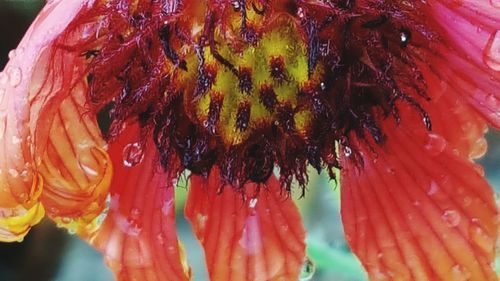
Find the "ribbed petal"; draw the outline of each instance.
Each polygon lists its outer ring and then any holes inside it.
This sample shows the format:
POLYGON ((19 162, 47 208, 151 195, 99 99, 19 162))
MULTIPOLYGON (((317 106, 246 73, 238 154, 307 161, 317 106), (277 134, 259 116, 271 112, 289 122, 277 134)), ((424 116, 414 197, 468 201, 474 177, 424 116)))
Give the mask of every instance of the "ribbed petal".
POLYGON ((259 194, 255 199, 251 199, 256 193, 257 184, 246 184, 243 190, 236 191, 230 186, 225 186, 221 193, 217 195, 217 191, 221 186, 218 170, 214 168, 208 180, 198 176, 191 176, 190 180, 191 186, 185 212, 193 227, 196 235, 204 249, 210 280, 224 281, 235 280, 261 281, 270 280, 297 280, 302 265, 305 257, 305 233, 300 216, 296 207, 291 199, 284 196, 276 178, 272 176, 266 185, 262 186, 259 194), (248 199, 242 200, 243 194, 248 199))
POLYGON ((364 167, 360 167, 345 158, 341 177, 342 187, 342 217, 347 239, 354 252, 360 259, 372 280, 497 280, 493 265, 495 257, 495 245, 498 234, 498 214, 492 190, 473 163, 454 153, 452 144, 443 140, 435 141, 436 135, 416 130, 408 130, 403 125, 399 127, 386 123, 383 128, 388 135, 388 140, 383 149, 378 147, 374 153, 363 142, 357 145, 364 159, 364 167))
MULTIPOLYGON (((44 155, 37 167, 44 180, 44 186, 41 201, 45 207, 47 214, 60 225, 80 234, 84 231, 91 231, 95 225, 95 218, 102 212, 112 175, 112 166, 108 156, 104 149, 106 144, 101 137, 95 116, 90 113, 90 109, 86 108, 87 103, 86 96, 87 87, 85 82, 77 80, 76 84, 65 82, 72 86, 67 89, 63 87, 51 89, 54 95, 65 96, 62 101, 53 102, 56 111, 50 110, 51 105, 44 108, 43 114, 49 113, 49 117, 41 116, 42 121, 51 119, 52 124, 47 124, 50 128, 48 137, 39 137, 38 140, 46 139, 45 151, 37 151, 44 155)), ((72 65, 76 65, 75 58, 68 54, 64 56, 54 58, 51 62, 63 68, 52 67, 54 79, 52 85, 65 85, 64 81, 58 82, 58 78, 62 77, 65 72, 73 72, 72 65), (64 62, 59 60, 64 58, 64 62)), ((70 77, 69 81, 75 80, 70 77)))
POLYGON ((458 4, 454 1, 440 0, 429 1, 429 13, 440 25, 446 39, 443 44, 436 46, 426 55, 427 59, 440 79, 448 82, 450 87, 461 95, 496 128, 500 128, 500 94, 498 90, 500 86, 500 6, 493 1, 486 1, 464 0, 458 4))
POLYGON ((11 52, 11 59, 0 76, 0 205, 2 209, 0 223, 0 240, 9 241, 20 239, 26 234, 30 227, 38 222, 43 216, 44 210, 38 201, 42 190, 42 178, 38 173, 36 167, 39 162, 34 155, 34 151, 43 151, 45 142, 43 136, 47 134, 49 126, 42 122, 38 122, 42 109, 46 108, 54 97, 53 91, 37 91, 41 87, 36 83, 41 67, 33 67, 42 56, 41 54, 51 48, 54 41, 87 1, 51 1, 42 11, 32 25, 16 50, 11 52))
POLYGON ((114 166, 114 175, 110 192, 111 200, 107 216, 100 228, 95 234, 88 238, 91 243, 102 252, 118 280, 138 280, 157 281, 170 280, 175 281, 190 280, 190 270, 187 265, 184 253, 176 234, 175 221, 174 188, 177 177, 178 165, 171 163, 170 170, 165 173, 159 165, 156 147, 150 143, 143 148, 144 154, 133 154, 139 157, 140 163, 130 167, 124 165, 124 156, 123 151, 129 144, 133 144, 137 136, 132 133, 136 130, 130 129, 118 142, 110 145, 110 153, 114 166))

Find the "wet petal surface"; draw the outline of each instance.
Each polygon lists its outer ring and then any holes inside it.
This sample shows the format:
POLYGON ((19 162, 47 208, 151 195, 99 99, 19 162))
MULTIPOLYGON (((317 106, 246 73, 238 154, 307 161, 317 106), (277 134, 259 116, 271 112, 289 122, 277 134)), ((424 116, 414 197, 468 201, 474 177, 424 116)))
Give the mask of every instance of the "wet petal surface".
POLYGON ((11 52, 10 59, 6 67, 0 74, 0 201, 2 222, 0 240, 10 241, 22 238, 31 226, 35 224, 43 217, 44 209, 38 201, 42 191, 43 181, 37 170, 38 159, 34 156, 36 151, 44 151, 45 139, 35 137, 39 132, 46 136, 49 127, 43 122, 39 122, 40 112, 45 106, 48 101, 57 96, 51 91, 37 92, 33 82, 39 73, 40 68, 33 67, 36 63, 41 66, 39 61, 42 53, 51 48, 53 42, 64 29, 74 16, 88 1, 52 1, 44 8, 25 35, 17 49, 11 52))
POLYGON ((208 180, 198 176, 191 176, 191 186, 185 212, 194 229, 196 236, 200 241, 205 251, 206 262, 211 280, 253 280, 257 281, 272 280, 297 280, 300 270, 305 258, 305 233, 299 213, 292 200, 280 194, 281 190, 279 183, 275 177, 271 177, 266 187, 262 186, 259 196, 255 197, 257 184, 246 184, 243 193, 227 186, 217 195, 217 189, 220 185, 218 170, 213 170, 208 180), (245 193, 246 200, 241 199, 245 193))
POLYGON ((143 157, 133 165, 125 165, 127 154, 123 154, 125 148, 136 140, 133 128, 129 133, 123 135, 119 141, 110 145, 110 153, 114 166, 114 175, 110 191, 110 203, 107 215, 99 230, 88 238, 92 245, 102 252, 118 280, 190 280, 190 271, 187 265, 182 247, 177 239, 175 224, 174 188, 177 176, 176 164, 172 163, 172 171, 164 172, 158 165, 157 149, 151 143, 143 148, 143 157))

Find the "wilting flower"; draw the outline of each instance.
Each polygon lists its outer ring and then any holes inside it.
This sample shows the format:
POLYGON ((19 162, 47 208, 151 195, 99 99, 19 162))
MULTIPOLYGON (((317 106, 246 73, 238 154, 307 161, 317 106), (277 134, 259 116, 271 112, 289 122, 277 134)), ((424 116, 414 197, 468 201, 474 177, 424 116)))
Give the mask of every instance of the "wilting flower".
POLYGON ((403 1, 303 0, 210 0, 206 1, 170 0, 86 0, 60 1, 50 1, 32 25, 0 76, 0 240, 19 241, 45 214, 65 228, 83 237, 102 252, 119 280, 187 280, 192 276, 175 233, 173 188, 181 172, 191 171, 189 195, 185 211, 204 250, 211 280, 296 280, 305 256, 304 232, 299 214, 289 197, 294 181, 303 192, 308 181, 307 166, 326 171, 335 180, 335 169, 341 169, 342 215, 347 240, 373 280, 497 280, 493 268, 498 230, 497 210, 493 194, 480 168, 472 160, 486 153, 484 134, 488 125, 500 128, 499 86, 500 80, 500 9, 498 1, 452 0, 403 1))

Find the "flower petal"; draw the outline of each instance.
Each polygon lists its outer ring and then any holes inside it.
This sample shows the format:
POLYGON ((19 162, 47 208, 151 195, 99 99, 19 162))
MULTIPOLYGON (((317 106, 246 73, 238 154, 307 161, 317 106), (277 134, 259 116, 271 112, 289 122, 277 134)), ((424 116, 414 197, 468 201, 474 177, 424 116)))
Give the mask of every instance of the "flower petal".
POLYGON ((79 83, 70 90, 70 94, 61 102, 53 116, 53 122, 50 128, 47 144, 41 162, 37 167, 44 180, 44 188, 41 199, 49 216, 60 225, 80 234, 84 231, 92 231, 91 223, 95 225, 95 218, 102 212, 112 177, 112 165, 108 155, 103 149, 106 145, 101 137, 95 118, 91 118, 86 107, 86 84, 79 83))
MULTIPOLYGON (((255 281, 262 280, 297 280, 302 265, 305 257, 305 233, 300 216, 296 207, 292 200, 284 197, 278 181, 275 177, 271 177, 267 184, 254 199, 242 201, 243 191, 236 191, 230 186, 226 186, 221 193, 217 195, 217 190, 221 185, 218 169, 213 169, 208 180, 198 176, 191 176, 191 186, 185 212, 193 227, 197 237, 204 247, 207 266, 211 280, 250 280, 255 281)), ((259 186, 250 182, 244 188, 247 198, 252 198, 259 186)))
POLYGON ((43 131, 48 129, 38 122, 41 109, 50 96, 51 92, 37 93, 33 90, 37 87, 33 82, 37 70, 33 66, 39 59, 42 52, 47 49, 82 7, 87 1, 52 1, 43 9, 22 40, 18 48, 11 52, 11 58, 4 71, 0 73, 0 187, 0 204, 2 208, 0 224, 0 240, 10 241, 22 238, 30 227, 38 222, 44 214, 44 209, 38 202, 42 187, 42 180, 36 169, 35 149, 44 150, 43 139, 39 143, 35 136, 35 132, 39 129, 43 131))
POLYGON ((347 239, 352 249, 362 262, 372 279, 377 280, 497 280, 492 264, 495 258, 495 245, 498 234, 498 215, 492 190, 483 177, 471 162, 453 153, 452 148, 440 142, 428 142, 423 136, 434 137, 422 130, 417 133, 404 126, 396 126, 386 121, 383 129, 388 135, 388 140, 383 149, 377 149, 375 153, 364 143, 357 144, 364 161, 364 168, 359 168, 346 158, 343 162, 344 168, 341 175, 342 187, 342 216, 347 239))
POLYGON ((130 127, 117 143, 110 144, 110 153, 115 171, 111 188, 111 201, 107 216, 97 233, 88 238, 91 243, 103 253, 109 265, 114 272, 117 280, 189 280, 191 274, 186 262, 182 247, 177 239, 175 224, 174 183, 177 177, 176 163, 172 163, 170 172, 163 172, 159 166, 156 146, 151 143, 145 146, 142 161, 131 167, 124 166, 123 151, 128 144, 133 143, 135 139, 133 132, 138 132, 130 127))
POLYGON ((427 54, 431 63, 435 67, 434 71, 443 80, 448 82, 449 86, 458 92, 496 128, 500 128, 500 93, 498 89, 500 85, 500 7, 494 5, 494 1, 485 1, 463 0, 459 4, 446 0, 429 1, 430 7, 429 13, 435 18, 446 35, 446 44, 441 44, 432 50, 433 54, 427 54))

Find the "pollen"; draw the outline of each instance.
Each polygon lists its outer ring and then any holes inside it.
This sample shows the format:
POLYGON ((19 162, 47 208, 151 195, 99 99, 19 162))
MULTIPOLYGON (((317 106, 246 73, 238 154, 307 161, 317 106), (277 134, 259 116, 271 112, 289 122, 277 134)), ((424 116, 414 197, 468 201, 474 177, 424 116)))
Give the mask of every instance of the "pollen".
POLYGON ((288 191, 295 180, 303 187, 307 182, 307 166, 311 165, 320 172, 326 167, 331 177, 335 177, 334 168, 339 168, 338 144, 342 144, 349 156, 356 159, 356 148, 351 146, 351 137, 356 137, 373 145, 384 145, 385 135, 378 123, 389 117, 400 123, 399 106, 411 106, 422 118, 424 126, 431 130, 431 120, 426 111, 427 87, 419 67, 427 63, 419 58, 441 40, 417 15, 425 3, 419 2, 409 5, 404 1, 378 2, 369 8, 350 0, 319 1, 267 0, 147 1, 108 0, 96 2, 81 13, 68 29, 68 33, 83 28, 89 31, 89 39, 78 46, 72 46, 88 63, 85 79, 89 86, 88 95, 92 108, 102 116, 108 116, 108 126, 102 126, 104 134, 111 142, 128 123, 139 122, 144 138, 151 137, 160 153, 160 163, 167 169, 171 161, 177 161, 193 173, 208 176, 213 166, 219 166, 223 182, 238 187, 248 181, 265 183, 275 167, 279 167, 282 186, 288 191), (92 26, 88 22, 100 23, 92 26))
MULTIPOLYGON (((239 48, 230 44, 218 44, 227 40, 221 35, 222 31, 219 27, 212 30, 217 50, 211 50, 209 46, 205 46, 201 52, 202 56, 196 56, 194 52, 190 52, 186 59, 187 64, 192 71, 188 71, 179 83, 185 85, 184 93, 192 106, 194 119, 197 123, 208 129, 210 133, 221 138, 225 147, 229 147, 240 144, 245 141, 257 131, 271 127, 271 125, 280 121, 280 112, 274 109, 279 106, 291 119, 296 114, 301 117, 299 132, 305 132, 311 120, 305 118, 312 109, 308 106, 298 106, 300 89, 306 84, 314 83, 319 87, 322 70, 320 65, 314 68, 312 78, 308 77, 307 59, 308 55, 307 46, 303 41, 300 34, 294 32, 294 23, 284 15, 278 21, 253 44, 243 44, 239 48), (218 57, 224 58, 222 62, 218 57)), ((252 12, 247 19, 249 24, 254 25, 259 21, 265 20, 262 16, 252 12), (255 19, 255 23, 250 19, 255 19)), ((295 130, 294 122, 289 122, 287 130, 295 130)), ((232 13, 237 21, 240 17, 239 13, 232 13)), ((238 29, 232 32, 239 33, 238 29)))

